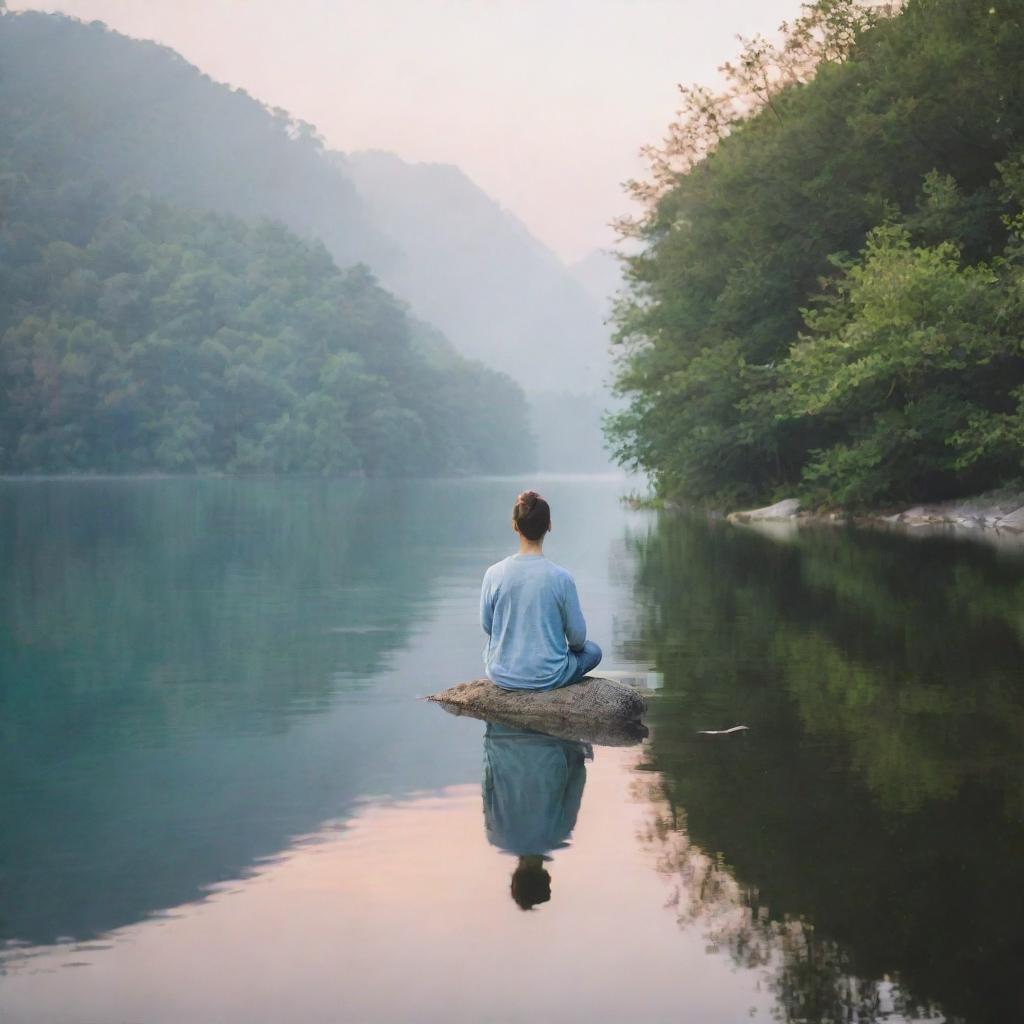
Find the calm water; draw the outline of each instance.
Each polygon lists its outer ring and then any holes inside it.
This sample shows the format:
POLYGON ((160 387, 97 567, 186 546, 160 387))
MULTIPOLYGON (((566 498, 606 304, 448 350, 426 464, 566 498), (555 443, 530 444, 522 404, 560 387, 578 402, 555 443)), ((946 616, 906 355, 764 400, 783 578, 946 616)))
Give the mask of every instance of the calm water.
POLYGON ((1021 1019, 1024 821, 1024 548, 824 530, 779 537, 624 509, 618 480, 545 480, 556 518, 548 553, 575 572, 593 635, 605 647, 607 668, 661 672, 646 743, 632 748, 593 747, 490 729, 414 698, 480 673, 477 591, 482 570, 512 548, 506 520, 520 480, 372 484, 208 480, 0 482, 0 1020, 49 1024, 439 1021, 954 1021, 1007 1023, 1021 1019), (749 733, 715 739, 697 731, 743 723, 749 733))

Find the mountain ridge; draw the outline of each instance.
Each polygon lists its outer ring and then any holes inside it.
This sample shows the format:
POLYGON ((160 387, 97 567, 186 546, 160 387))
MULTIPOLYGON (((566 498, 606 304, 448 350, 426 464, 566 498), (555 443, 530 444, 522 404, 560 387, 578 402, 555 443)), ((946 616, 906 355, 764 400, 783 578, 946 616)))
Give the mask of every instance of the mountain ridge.
POLYGON ((483 190, 457 164, 410 162, 387 151, 371 150, 339 156, 381 232, 397 242, 398 259, 381 261, 381 280, 411 301, 428 319, 442 326, 461 350, 511 375, 528 389, 588 393, 599 389, 607 368, 607 341, 600 308, 557 256, 533 235, 526 224, 483 190))
POLYGON ((327 147, 314 126, 225 83, 220 84, 169 46, 124 35, 102 24, 38 12, 6 12, 0 50, 6 85, 47 103, 45 137, 51 169, 155 194, 183 207, 280 221, 303 237, 321 240, 341 266, 366 262, 385 286, 410 305, 414 315, 439 327, 461 353, 504 371, 530 390, 596 391, 606 373, 606 334, 599 309, 554 253, 536 239, 520 219, 496 202, 454 164, 410 164, 393 154, 341 152, 327 147), (72 89, 74 104, 61 102, 72 89), (72 152, 79 164, 66 166, 72 152))

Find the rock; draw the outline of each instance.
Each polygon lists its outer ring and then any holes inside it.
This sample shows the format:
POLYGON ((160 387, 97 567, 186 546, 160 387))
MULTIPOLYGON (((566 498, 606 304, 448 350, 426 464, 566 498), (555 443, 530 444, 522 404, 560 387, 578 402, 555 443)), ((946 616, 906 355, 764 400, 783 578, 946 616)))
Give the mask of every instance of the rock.
POLYGON ((951 517, 950 521, 954 526, 964 529, 972 529, 981 528, 982 522, 978 517, 968 514, 962 514, 951 517))
POLYGON ((797 515, 801 507, 799 499, 789 497, 770 506, 752 510, 732 512, 727 518, 730 523, 745 523, 753 521, 778 520, 793 518, 797 515))
POLYGON ((1024 532, 1024 506, 1023 506, 1003 517, 998 521, 997 526, 1000 529, 1006 529, 1018 532, 1024 532))
POLYGON ((1000 543, 1024 543, 1024 490, 999 490, 969 498, 951 499, 931 504, 920 504, 892 514, 890 509, 845 515, 841 512, 795 513, 795 498, 763 509, 733 513, 729 519, 779 539, 787 539, 812 522, 846 522, 857 526, 894 528, 911 535, 951 534, 960 537, 972 536, 981 539, 993 539, 1000 534, 1000 543))
POLYGON ((952 521, 939 509, 928 506, 916 506, 901 513, 898 521, 905 526, 914 527, 930 526, 952 521))
POLYGON ((622 746, 633 744, 647 736, 647 730, 640 720, 646 709, 645 697, 629 684, 598 676, 587 676, 578 683, 547 691, 513 691, 500 688, 485 678, 457 685, 426 698, 442 705, 448 712, 507 725, 532 729, 557 737, 605 745, 622 746))

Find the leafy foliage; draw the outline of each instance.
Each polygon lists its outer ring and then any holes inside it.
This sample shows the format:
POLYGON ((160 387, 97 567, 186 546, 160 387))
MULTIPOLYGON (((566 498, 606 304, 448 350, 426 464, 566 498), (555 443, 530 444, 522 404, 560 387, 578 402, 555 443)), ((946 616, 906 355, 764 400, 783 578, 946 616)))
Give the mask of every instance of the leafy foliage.
POLYGON ((900 12, 845 0, 818 0, 786 31, 781 46, 751 39, 737 64, 726 66, 727 90, 684 89, 684 106, 663 147, 651 150, 652 181, 632 186, 645 211, 622 228, 643 246, 627 263, 630 296, 617 308, 618 388, 632 403, 609 423, 619 461, 652 471, 660 492, 725 502, 765 499, 799 488, 818 501, 858 503, 943 496, 1005 482, 1019 474, 1019 395, 1023 385, 1018 228, 1013 219, 1022 195, 1014 180, 1024 134, 1024 83, 1016 72, 1024 58, 1024 3, 945 0, 910 0, 900 12))
POLYGON ((862 260, 851 266, 826 304, 806 315, 811 334, 794 345, 779 374, 784 387, 779 404, 785 415, 812 426, 815 435, 833 443, 811 453, 802 475, 809 490, 821 500, 855 504, 977 489, 1020 473, 1022 448, 1011 441, 1021 422, 1011 411, 1024 374, 1020 268, 983 264, 963 267, 957 247, 947 240, 934 247, 914 247, 905 228, 893 226, 871 232, 862 260))

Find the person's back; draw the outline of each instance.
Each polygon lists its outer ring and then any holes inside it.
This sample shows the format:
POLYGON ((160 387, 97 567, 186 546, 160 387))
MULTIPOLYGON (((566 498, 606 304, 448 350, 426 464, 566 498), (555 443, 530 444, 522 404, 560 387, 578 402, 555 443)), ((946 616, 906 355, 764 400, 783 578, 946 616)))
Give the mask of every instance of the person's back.
POLYGON ((485 658, 488 675, 497 684, 510 689, 545 689, 563 685, 575 672, 577 666, 569 645, 581 649, 586 639, 586 629, 572 578, 568 572, 541 555, 514 555, 490 567, 485 576, 482 591, 482 603, 488 616, 489 636, 485 658))
POLYGON ((489 679, 507 689, 549 689, 573 683, 598 664, 602 655, 597 645, 586 639, 586 627, 573 578, 567 571, 542 555, 543 536, 550 530, 550 511, 546 501, 534 492, 525 492, 518 498, 513 515, 513 527, 520 536, 520 552, 488 568, 481 589, 480 622, 489 639, 483 656, 489 679))

